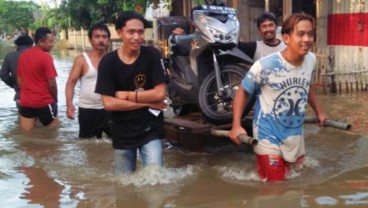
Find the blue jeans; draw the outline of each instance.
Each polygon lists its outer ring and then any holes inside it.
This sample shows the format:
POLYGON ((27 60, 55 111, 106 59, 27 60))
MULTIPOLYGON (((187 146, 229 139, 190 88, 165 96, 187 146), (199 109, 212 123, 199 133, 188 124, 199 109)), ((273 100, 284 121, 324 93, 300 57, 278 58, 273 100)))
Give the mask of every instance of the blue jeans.
POLYGON ((137 151, 138 149, 144 166, 149 165, 153 165, 153 164, 162 166, 163 162, 161 140, 159 139, 155 139, 137 148, 125 149, 114 149, 115 159, 115 171, 116 175, 124 174, 134 172, 136 169, 137 151))

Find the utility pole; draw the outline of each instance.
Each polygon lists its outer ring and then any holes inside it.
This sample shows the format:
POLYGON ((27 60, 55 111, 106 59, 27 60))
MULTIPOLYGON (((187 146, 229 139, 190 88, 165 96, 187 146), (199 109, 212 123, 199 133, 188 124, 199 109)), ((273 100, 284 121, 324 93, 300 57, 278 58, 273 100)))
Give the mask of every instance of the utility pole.
POLYGON ((283 21, 289 16, 292 14, 292 0, 283 0, 283 21))

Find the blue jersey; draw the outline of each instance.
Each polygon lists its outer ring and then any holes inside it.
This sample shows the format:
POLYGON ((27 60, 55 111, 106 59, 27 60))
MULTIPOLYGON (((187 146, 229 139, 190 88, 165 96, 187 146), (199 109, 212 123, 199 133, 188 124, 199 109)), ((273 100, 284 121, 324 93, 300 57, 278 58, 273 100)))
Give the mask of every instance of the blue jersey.
POLYGON ((249 94, 256 94, 255 114, 253 124, 253 133, 255 138, 259 140, 259 144, 255 148, 255 152, 262 155, 267 154, 273 154, 282 155, 286 161, 294 162, 297 158, 305 153, 304 146, 303 126, 306 108, 308 101, 308 94, 309 88, 314 77, 314 71, 316 64, 316 58, 314 54, 309 53, 304 57, 304 61, 300 66, 296 67, 290 64, 282 58, 280 51, 260 59, 254 64, 244 78, 242 82, 243 89, 249 94))

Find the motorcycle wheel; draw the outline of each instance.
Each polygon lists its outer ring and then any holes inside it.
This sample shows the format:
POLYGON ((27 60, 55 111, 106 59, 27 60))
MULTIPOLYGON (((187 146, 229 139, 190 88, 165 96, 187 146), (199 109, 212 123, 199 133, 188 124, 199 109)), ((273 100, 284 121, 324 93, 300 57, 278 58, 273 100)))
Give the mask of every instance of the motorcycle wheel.
MULTIPOLYGON (((223 96, 219 96, 217 89, 215 73, 214 71, 209 74, 203 81, 200 87, 198 101, 199 99, 199 106, 204 116, 212 123, 217 124, 231 123, 233 114, 232 110, 233 106, 233 100, 235 93, 239 86, 245 74, 249 69, 248 67, 237 65, 226 65, 220 70, 221 78, 224 88, 223 96)), ((251 108, 247 107, 243 114, 246 114, 249 112, 251 108)))

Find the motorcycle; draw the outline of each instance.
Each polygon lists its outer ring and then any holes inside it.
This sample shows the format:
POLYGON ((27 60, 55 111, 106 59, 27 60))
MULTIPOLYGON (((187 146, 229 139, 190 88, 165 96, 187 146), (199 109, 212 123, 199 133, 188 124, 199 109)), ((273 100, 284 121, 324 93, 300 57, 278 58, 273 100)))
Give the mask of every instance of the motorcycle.
MULTIPOLYGON (((166 66, 170 72, 170 76, 168 86, 168 93, 171 100, 171 106, 175 115, 186 115, 193 107, 193 105, 197 105, 204 116, 208 121, 217 124, 222 124, 231 122, 232 118, 232 108, 234 95, 245 74, 249 69, 249 65, 253 63, 252 59, 237 48, 239 37, 239 22, 234 8, 219 6, 212 6, 204 5, 192 11, 192 19, 195 29, 195 33, 184 35, 170 35, 168 39, 168 45, 169 55, 165 60, 166 66)), ((247 114, 251 108, 247 108, 244 113, 247 114)))

